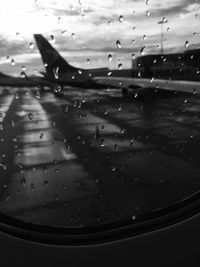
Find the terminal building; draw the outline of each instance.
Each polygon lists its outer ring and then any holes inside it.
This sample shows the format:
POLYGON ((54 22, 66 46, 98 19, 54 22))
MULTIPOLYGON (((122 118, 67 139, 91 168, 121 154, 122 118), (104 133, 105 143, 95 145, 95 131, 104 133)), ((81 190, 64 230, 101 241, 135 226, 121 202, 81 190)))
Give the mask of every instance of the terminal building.
POLYGON ((132 62, 132 77, 150 78, 154 77, 154 78, 178 80, 189 80, 200 81, 200 49, 194 49, 192 50, 188 50, 183 53, 165 54, 158 54, 146 55, 135 58, 132 62))

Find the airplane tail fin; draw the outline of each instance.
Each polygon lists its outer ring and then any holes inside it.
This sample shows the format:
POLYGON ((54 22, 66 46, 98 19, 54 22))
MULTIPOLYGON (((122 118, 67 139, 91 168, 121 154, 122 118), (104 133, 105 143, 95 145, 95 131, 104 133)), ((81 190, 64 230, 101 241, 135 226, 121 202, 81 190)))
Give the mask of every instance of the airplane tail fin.
POLYGON ((70 72, 78 70, 78 69, 70 65, 57 51, 41 34, 34 34, 34 37, 36 41, 38 49, 41 55, 44 65, 46 69, 47 73, 51 75, 58 71, 62 73, 63 72, 70 72))

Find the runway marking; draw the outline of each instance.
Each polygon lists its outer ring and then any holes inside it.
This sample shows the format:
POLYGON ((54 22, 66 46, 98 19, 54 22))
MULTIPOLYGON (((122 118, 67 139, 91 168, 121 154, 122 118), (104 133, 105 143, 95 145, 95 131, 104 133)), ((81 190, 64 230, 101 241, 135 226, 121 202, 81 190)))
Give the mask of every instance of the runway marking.
POLYGON ((22 124, 25 131, 17 137, 18 142, 21 146, 16 150, 15 161, 15 165, 18 171, 12 175, 11 180, 5 192, 11 196, 8 202, 0 203, 0 207, 6 208, 10 212, 19 212, 21 209, 28 210, 34 209, 37 205, 40 206, 44 202, 50 205, 57 203, 56 199, 56 195, 59 195, 59 201, 65 202, 74 199, 78 199, 85 196, 88 197, 96 191, 96 182, 90 179, 89 175, 79 163, 77 157, 69 147, 66 147, 64 136, 59 131, 56 126, 37 99, 36 100, 31 93, 26 95, 20 95, 21 104, 19 104, 15 114, 19 117, 20 123, 22 124), (67 188, 67 196, 65 190, 62 190, 62 186, 67 188))
POLYGON ((0 101, 0 122, 1 124, 4 120, 6 116, 6 114, 10 107, 14 99, 14 95, 9 95, 7 96, 1 96, 0 101))

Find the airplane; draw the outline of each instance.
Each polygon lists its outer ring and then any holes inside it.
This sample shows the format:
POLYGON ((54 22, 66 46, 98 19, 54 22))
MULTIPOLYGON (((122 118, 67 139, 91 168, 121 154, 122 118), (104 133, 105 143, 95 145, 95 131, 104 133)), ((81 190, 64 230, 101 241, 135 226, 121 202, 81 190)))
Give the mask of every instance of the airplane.
MULTIPOLYGON (((63 90, 63 86, 67 85, 76 86, 80 86, 86 88, 90 87, 101 88, 105 88, 105 85, 97 84, 93 77, 104 76, 111 75, 111 71, 106 66, 105 68, 87 69, 77 68, 68 63, 57 51, 41 34, 34 34, 34 38, 35 38, 38 49, 41 55, 42 59, 46 72, 41 72, 45 79, 49 81, 53 82, 60 86, 63 90)), ((125 76, 131 77, 131 69, 126 69, 128 70, 123 70, 125 76)), ((120 76, 118 75, 123 71, 118 70, 114 70, 116 76, 120 76)))
POLYGON ((68 63, 49 42, 45 39, 43 35, 39 34, 34 34, 34 38, 35 38, 38 49, 41 55, 44 66, 45 66, 46 72, 41 72, 46 80, 56 84, 60 86, 60 92, 65 85, 74 86, 85 88, 93 87, 98 89, 107 86, 116 88, 120 88, 123 96, 127 96, 131 93, 138 94, 138 92, 142 92, 142 93, 148 89, 165 90, 170 91, 199 94, 200 92, 200 82, 196 81, 187 81, 166 79, 156 79, 153 77, 147 78, 137 77, 133 76, 133 69, 115 70, 111 70, 108 68, 86 69, 77 68, 68 63))

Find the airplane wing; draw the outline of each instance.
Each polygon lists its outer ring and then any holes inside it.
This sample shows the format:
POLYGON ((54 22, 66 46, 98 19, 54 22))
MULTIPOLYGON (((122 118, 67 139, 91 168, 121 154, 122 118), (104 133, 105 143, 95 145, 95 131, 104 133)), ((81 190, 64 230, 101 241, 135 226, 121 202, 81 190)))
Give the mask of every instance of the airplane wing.
POLYGON ((103 77, 95 77, 93 78, 96 83, 107 85, 109 86, 127 89, 139 89, 137 90, 148 88, 152 88, 164 90, 177 91, 189 93, 195 93, 200 94, 200 82, 188 81, 173 80, 155 79, 134 78, 114 77, 105 77, 101 76, 103 77))
POLYGON ((39 86, 43 87, 47 86, 50 87, 51 85, 51 84, 41 77, 33 77, 27 76, 24 72, 23 78, 21 77, 17 77, 11 76, 1 73, 0 74, 0 86, 19 87, 27 87, 25 86, 32 87, 39 86))

